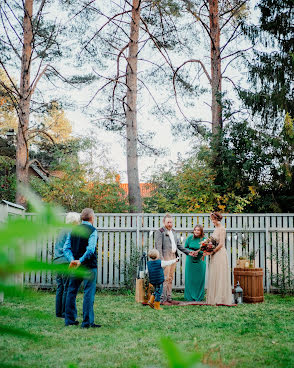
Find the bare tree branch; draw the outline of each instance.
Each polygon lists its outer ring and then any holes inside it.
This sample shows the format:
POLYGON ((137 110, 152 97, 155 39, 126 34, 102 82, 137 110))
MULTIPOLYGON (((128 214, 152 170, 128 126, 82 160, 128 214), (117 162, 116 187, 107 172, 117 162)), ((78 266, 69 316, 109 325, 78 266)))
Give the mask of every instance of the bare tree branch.
POLYGON ((47 132, 43 129, 29 129, 28 132, 30 136, 29 136, 28 140, 32 139, 31 134, 35 134, 34 137, 39 134, 43 134, 44 135, 55 145, 55 142, 52 136, 47 132))
POLYGON ((46 65, 42 71, 43 72, 39 73, 38 77, 36 79, 33 83, 33 84, 31 88, 31 94, 33 94, 39 81, 45 73, 48 68, 49 65, 46 65))
POLYGON ((253 46, 250 47, 246 49, 240 50, 239 50, 230 54, 227 55, 221 58, 223 60, 229 57, 231 57, 237 54, 239 54, 247 51, 253 48, 253 46))

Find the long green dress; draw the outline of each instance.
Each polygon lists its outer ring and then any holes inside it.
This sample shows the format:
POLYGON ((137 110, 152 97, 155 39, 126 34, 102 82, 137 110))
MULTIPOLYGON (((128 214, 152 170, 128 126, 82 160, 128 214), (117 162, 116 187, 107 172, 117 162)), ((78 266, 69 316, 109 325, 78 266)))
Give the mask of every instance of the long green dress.
MULTIPOLYGON (((185 289, 184 296, 187 301, 200 301, 204 300, 205 275, 206 271, 206 262, 202 260, 203 252, 199 252, 197 257, 193 257, 188 255, 186 256, 185 275, 185 289)), ((192 251, 200 249, 201 243, 206 238, 195 238, 191 234, 186 240, 184 247, 192 251)))

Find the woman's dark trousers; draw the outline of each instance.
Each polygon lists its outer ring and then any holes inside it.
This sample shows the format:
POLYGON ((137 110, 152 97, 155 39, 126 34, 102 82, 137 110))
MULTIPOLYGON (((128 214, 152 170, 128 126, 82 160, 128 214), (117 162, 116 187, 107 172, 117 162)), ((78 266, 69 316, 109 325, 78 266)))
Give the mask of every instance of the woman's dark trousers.
POLYGON ((56 316, 59 317, 63 317, 64 319, 65 313, 65 306, 67 293, 69 281, 68 275, 58 274, 56 278, 57 287, 56 294, 56 316))

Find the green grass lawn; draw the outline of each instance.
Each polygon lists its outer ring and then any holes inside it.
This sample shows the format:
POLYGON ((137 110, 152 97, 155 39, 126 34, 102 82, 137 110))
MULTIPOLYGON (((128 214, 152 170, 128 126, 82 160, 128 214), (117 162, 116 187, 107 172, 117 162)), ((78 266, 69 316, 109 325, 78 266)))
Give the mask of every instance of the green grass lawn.
MULTIPOLYGON (((226 367, 294 367, 294 297, 266 296, 265 303, 252 305, 246 304, 234 308, 189 306, 183 307, 163 307, 164 311, 156 311, 135 303, 133 295, 124 295, 111 292, 97 292, 95 302, 95 322, 104 325, 99 329, 82 329, 76 326, 64 327, 64 321, 54 317, 54 293, 39 292, 37 298, 31 299, 9 298, 0 305, 0 324, 5 324, 15 328, 21 328, 37 336, 36 340, 7 334, 0 336, 0 367, 67 367, 71 364, 76 367, 167 367, 167 361, 160 347, 160 338, 168 336, 186 352, 201 351, 204 355, 204 361, 214 362, 215 366, 226 367)), ((82 321, 82 294, 78 295, 79 320, 82 321)), ((183 293, 175 295, 178 300, 183 299, 183 293)))

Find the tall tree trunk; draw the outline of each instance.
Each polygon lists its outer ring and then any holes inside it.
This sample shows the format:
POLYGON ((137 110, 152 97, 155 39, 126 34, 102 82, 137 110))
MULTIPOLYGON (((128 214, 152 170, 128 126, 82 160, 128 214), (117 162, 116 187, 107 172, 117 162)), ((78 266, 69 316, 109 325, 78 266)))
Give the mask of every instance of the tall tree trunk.
POLYGON ((220 39, 220 32, 219 15, 218 0, 209 0, 210 33, 211 41, 211 86, 212 100, 211 104, 212 118, 212 139, 211 141, 213 165, 216 173, 215 183, 221 191, 224 182, 222 166, 222 137, 221 135, 223 126, 222 117, 221 94, 221 82, 222 78, 221 71, 220 39))
POLYGON ((33 5, 33 0, 25 0, 24 5, 23 32, 23 44, 21 64, 20 91, 20 97, 18 111, 19 123, 17 136, 16 159, 16 170, 17 186, 16 203, 26 206, 26 199, 21 193, 19 189, 20 184, 24 185, 28 184, 28 157, 27 134, 29 125, 30 109, 31 96, 30 77, 32 49, 33 33, 32 25, 33 5))
POLYGON ((138 163, 137 140, 137 74, 138 52, 139 27, 140 21, 140 0, 133 0, 132 5, 132 14, 128 58, 126 83, 127 87, 126 104, 126 124, 127 146, 127 170, 128 178, 129 200, 132 212, 142 212, 142 203, 139 182, 138 163))
POLYGON ((211 39, 211 77, 212 99, 211 107, 212 113, 212 131, 213 135, 215 135, 222 130, 222 109, 220 101, 221 97, 221 67, 220 44, 220 32, 219 17, 218 0, 209 0, 210 31, 211 39))
POLYGON ((222 155, 222 139, 221 135, 223 126, 222 117, 221 94, 221 66, 220 43, 220 32, 219 15, 218 0, 209 0, 210 33, 211 41, 211 86, 212 100, 211 104, 212 118, 212 139, 211 141, 213 165, 216 173, 215 184, 218 185, 220 190, 223 184, 222 155))

